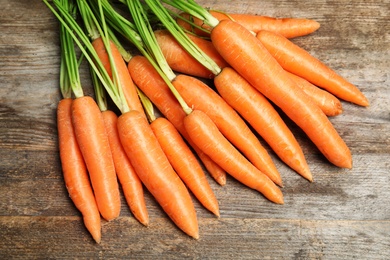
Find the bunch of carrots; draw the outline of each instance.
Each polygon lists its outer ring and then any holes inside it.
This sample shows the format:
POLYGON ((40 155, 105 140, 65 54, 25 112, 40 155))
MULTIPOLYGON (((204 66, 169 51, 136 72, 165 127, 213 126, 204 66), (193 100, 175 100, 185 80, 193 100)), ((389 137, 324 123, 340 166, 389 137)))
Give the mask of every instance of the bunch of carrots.
POLYGON ((367 98, 352 84, 289 39, 314 33, 320 26, 315 20, 296 18, 276 18, 246 14, 232 14, 208 10, 191 0, 123 0, 115 6, 107 0, 53 0, 51 4, 43 0, 60 22, 61 56, 60 86, 63 99, 58 104, 57 117, 60 155, 65 183, 72 200, 82 214, 85 225, 97 243, 101 242, 101 218, 111 222, 120 215, 120 185, 129 207, 135 218, 146 227, 150 223, 144 197, 144 187, 149 191, 174 223, 190 237, 199 238, 198 222, 190 192, 209 211, 220 218, 218 201, 208 181, 207 172, 221 186, 225 185, 227 174, 250 188, 258 191, 271 202, 283 205, 283 181, 268 151, 261 145, 259 137, 263 138, 277 156, 294 171, 309 181, 314 181, 301 147, 275 107, 276 106, 301 128, 324 156, 337 167, 352 168, 352 157, 349 149, 328 118, 343 113, 341 100, 365 107, 369 105, 367 98), (84 61, 89 65, 95 97, 84 96, 78 68, 84 61), (135 47, 131 52, 121 45, 123 40, 135 47), (123 17, 117 8, 128 11, 131 18, 123 17), (214 84, 208 86, 201 78, 212 79, 214 84), (110 109, 107 101, 110 97, 116 109, 110 109), (157 20, 160 30, 153 30, 157 20))

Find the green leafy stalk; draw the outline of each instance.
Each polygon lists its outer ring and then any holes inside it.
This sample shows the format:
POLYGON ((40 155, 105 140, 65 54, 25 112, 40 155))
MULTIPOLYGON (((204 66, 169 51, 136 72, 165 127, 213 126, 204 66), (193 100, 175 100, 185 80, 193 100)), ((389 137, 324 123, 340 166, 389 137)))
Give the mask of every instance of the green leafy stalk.
POLYGON ((154 122, 152 121, 156 120, 156 117, 154 113, 154 107, 152 103, 148 97, 138 88, 137 87, 137 92, 140 98, 140 100, 143 106, 147 116, 149 120, 149 122, 154 122))

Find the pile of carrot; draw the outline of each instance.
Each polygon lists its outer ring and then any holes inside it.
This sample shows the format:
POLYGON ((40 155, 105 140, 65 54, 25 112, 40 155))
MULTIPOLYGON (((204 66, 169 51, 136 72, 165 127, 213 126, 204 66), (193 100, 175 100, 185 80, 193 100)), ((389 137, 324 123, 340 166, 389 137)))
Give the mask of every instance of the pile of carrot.
POLYGON ((148 190, 174 224, 190 237, 199 238, 198 220, 191 195, 216 217, 220 217, 218 200, 209 182, 208 174, 222 187, 230 176, 246 186, 259 192, 268 200, 276 204, 283 204, 283 181, 272 156, 262 144, 263 140, 281 161, 308 181, 313 182, 313 176, 302 149, 281 113, 288 117, 301 129, 330 163, 341 168, 352 168, 352 156, 350 150, 329 119, 343 113, 342 102, 349 102, 366 108, 370 103, 358 88, 290 39, 314 33, 320 26, 315 20, 300 18, 276 18, 247 14, 232 14, 204 8, 192 0, 122 0, 120 4, 114 6, 107 0, 53 0, 51 4, 43 0, 60 22, 61 56, 61 91, 63 99, 58 103, 57 118, 60 156, 64 178, 70 197, 83 216, 85 225, 97 243, 101 242, 101 218, 113 222, 120 214, 120 188, 133 215, 141 224, 148 226, 150 222, 144 198, 144 188, 148 190), (78 70, 85 63, 90 67, 95 96, 84 96, 78 70), (155 30, 151 21, 156 21, 165 29, 155 30), (123 40, 135 47, 128 50, 122 46, 123 40), (131 18, 121 16, 122 11, 128 11, 131 18), (206 84, 201 78, 212 80, 212 84, 206 84))

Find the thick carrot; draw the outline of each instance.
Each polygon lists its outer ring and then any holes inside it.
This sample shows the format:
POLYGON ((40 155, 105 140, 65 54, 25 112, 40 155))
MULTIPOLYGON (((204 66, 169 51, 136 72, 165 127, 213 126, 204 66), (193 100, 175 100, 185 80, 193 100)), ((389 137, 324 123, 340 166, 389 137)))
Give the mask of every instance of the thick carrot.
MULTIPOLYGON (((161 49, 167 62, 172 69, 178 72, 195 76, 205 78, 214 78, 215 75, 209 70, 202 65, 193 57, 189 53, 185 51, 170 33, 166 30, 156 30, 155 33, 156 38, 161 49)), ((221 67, 229 66, 228 65, 215 49, 210 41, 188 34, 191 40, 221 67)))
POLYGON ((179 228, 188 235, 197 239, 199 236, 197 219, 195 209, 188 190, 173 169, 158 142, 148 122, 138 111, 133 110, 123 114, 118 119, 118 128, 120 139, 127 154, 138 175, 143 183, 158 202, 166 213, 179 228))
POLYGON ((64 179, 69 195, 77 209, 81 212, 86 227, 96 242, 100 244, 101 238, 101 224, 100 215, 93 192, 86 167, 75 136, 71 116, 71 112, 72 98, 65 98, 59 102, 57 110, 57 121, 59 145, 59 150, 62 168, 64 179))
MULTIPOLYGON (((311 19, 297 18, 278 18, 266 16, 247 14, 236 14, 230 13, 226 14, 222 12, 214 11, 210 11, 211 14, 220 21, 228 19, 228 20, 232 19, 236 22, 242 25, 249 30, 257 33, 262 30, 265 30, 281 34, 287 38, 292 38, 310 34, 319 29, 320 25, 317 21, 311 19)), ((208 32, 196 28, 184 20, 178 18, 176 22, 189 31, 191 31, 200 36, 208 36, 208 32)), ((209 31, 212 29, 208 26, 199 19, 190 16, 186 13, 181 13, 182 17, 193 22, 197 25, 209 31)))
POLYGON ((184 122, 188 133, 193 141, 216 162, 223 166, 227 173, 245 185, 260 192, 267 198, 274 203, 283 204, 283 195, 279 188, 264 174, 255 167, 241 154, 233 146, 222 134, 210 118, 203 112, 199 110, 195 110, 185 118, 184 122))
POLYGON ((362 92, 354 85, 349 82, 308 52, 281 35, 265 31, 262 31, 257 34, 257 37, 284 69, 305 79, 317 86, 318 86, 330 92, 339 98, 356 104, 362 106, 368 106, 369 102, 362 92))
POLYGON ((151 127, 156 137, 173 168, 182 180, 203 206, 217 216, 219 216, 219 209, 218 202, 197 159, 184 141, 175 127, 166 118, 160 117, 155 120, 151 123, 151 127))
POLYGON ((288 72, 289 75, 295 82, 307 95, 313 99, 313 100, 321 109, 327 116, 334 116, 338 115, 342 113, 342 105, 339 99, 330 93, 314 85, 308 81, 292 73, 288 72))
POLYGON ((108 137, 113 158, 116 172, 123 191, 124 196, 131 211, 135 218, 142 224, 146 226, 149 224, 149 217, 145 202, 142 183, 135 171, 128 158, 120 141, 117 125, 118 117, 112 110, 107 110, 102 112, 103 117, 108 137))
POLYGON ((233 107, 256 131, 268 144, 279 157, 284 162, 302 176, 312 182, 312 176, 301 147, 292 133, 271 103, 256 89, 252 86, 233 69, 229 67, 225 67, 222 71, 214 80, 216 88, 225 101, 233 107))
POLYGON ((195 109, 200 110, 207 114, 213 121, 226 138, 234 145, 260 170, 278 185, 282 185, 282 181, 280 175, 267 151, 261 144, 259 140, 233 108, 226 103, 218 94, 201 81, 191 76, 183 75, 179 75, 174 79, 173 84, 182 97, 188 105, 195 109))
POLYGON ((136 84, 145 94, 165 117, 171 122, 196 152, 210 174, 216 181, 218 183, 223 186, 226 182, 226 173, 206 155, 196 147, 196 145, 192 143, 186 132, 183 121, 185 117, 185 113, 169 89, 167 85, 157 72, 149 61, 144 56, 134 56, 128 64, 128 68, 136 84))
POLYGON ((255 36, 245 28, 237 23, 227 20, 223 20, 214 27, 211 33, 211 38, 214 45, 219 52, 230 65, 265 96, 282 109, 308 136, 329 161, 339 167, 352 168, 352 157, 349 149, 326 116, 318 106, 293 82, 285 71, 255 36))
MULTIPOLYGON (((136 88, 130 75, 127 69, 127 66, 122 56, 114 43, 110 40, 110 45, 112 56, 113 57, 119 81, 118 83, 121 87, 126 100, 130 108, 139 111, 146 117, 142 105, 140 101, 137 93, 136 88)), ((101 36, 92 42, 92 44, 103 65, 112 79, 112 74, 111 67, 108 54, 101 36)))
POLYGON ((108 139, 102 115, 95 101, 90 96, 84 96, 75 99, 72 104, 72 120, 76 137, 89 173, 97 204, 102 217, 108 221, 112 220, 119 216, 121 203, 120 202, 119 189, 113 161, 108 139))

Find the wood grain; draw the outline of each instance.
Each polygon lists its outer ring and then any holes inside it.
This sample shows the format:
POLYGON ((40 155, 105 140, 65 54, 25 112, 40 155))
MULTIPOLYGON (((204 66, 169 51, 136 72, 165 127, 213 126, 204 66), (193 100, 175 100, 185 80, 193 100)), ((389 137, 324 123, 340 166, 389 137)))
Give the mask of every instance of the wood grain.
MULTIPOLYGON (((297 127, 286 119, 302 147, 314 176, 314 183, 309 183, 288 168, 269 150, 284 180, 285 205, 276 205, 269 202, 257 192, 248 189, 229 177, 225 188, 208 179, 220 203, 221 218, 217 219, 194 200, 200 224, 200 238, 197 242, 180 232, 163 212, 149 193, 145 194, 151 221, 150 228, 143 227, 132 216, 123 198, 120 218, 110 223, 104 222, 102 229, 102 244, 95 244, 83 225, 80 214, 69 199, 62 176, 58 152, 55 108, 60 98, 59 85, 59 53, 58 22, 41 1, 12 1, 0 0, 0 92, 0 259, 56 259, 61 258, 116 259, 359 259, 390 259, 390 23, 389 0, 354 1, 344 0, 337 1, 317 0, 311 1, 293 0, 197 1, 204 6, 237 13, 251 13, 279 17, 302 17, 314 19, 321 23, 320 29, 311 35, 292 39, 355 84, 365 93, 370 101, 370 107, 362 108, 343 102, 344 114, 330 119, 352 151, 354 164, 351 170, 339 169, 329 164, 297 127)), ((84 66, 80 72, 86 93, 92 95, 88 71, 84 66)))

